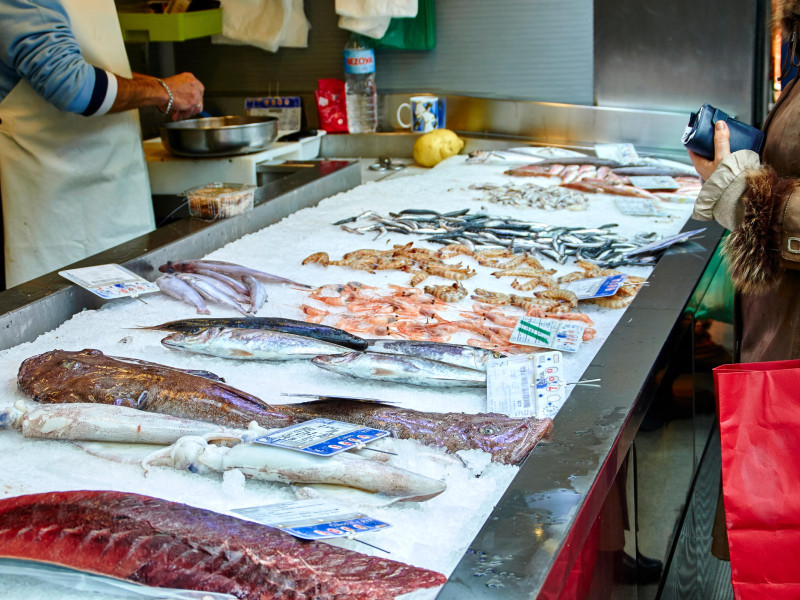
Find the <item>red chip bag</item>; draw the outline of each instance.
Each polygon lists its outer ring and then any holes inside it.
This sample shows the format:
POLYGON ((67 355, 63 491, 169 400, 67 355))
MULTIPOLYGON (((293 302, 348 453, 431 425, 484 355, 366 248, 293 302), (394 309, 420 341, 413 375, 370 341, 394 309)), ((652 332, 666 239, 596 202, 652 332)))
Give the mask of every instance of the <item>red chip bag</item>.
POLYGON ((348 130, 345 95, 345 81, 334 79, 320 79, 315 94, 320 126, 324 130, 329 133, 346 133, 348 130))

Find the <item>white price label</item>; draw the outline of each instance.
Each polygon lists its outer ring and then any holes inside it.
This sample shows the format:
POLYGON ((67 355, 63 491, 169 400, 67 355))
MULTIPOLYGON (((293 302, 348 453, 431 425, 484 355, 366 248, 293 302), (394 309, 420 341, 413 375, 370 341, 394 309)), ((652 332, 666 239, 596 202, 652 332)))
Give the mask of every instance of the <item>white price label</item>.
POLYGON ((576 352, 583 339, 583 333, 587 324, 582 322, 554 319, 547 319, 528 317, 521 317, 511 334, 510 341, 514 343, 571 352, 576 352))
POLYGON ((103 298, 108 299, 127 297, 136 297, 141 294, 158 292, 159 288, 156 284, 148 281, 116 263, 83 268, 59 271, 59 275, 103 298))
POLYGON ((487 365, 487 410, 507 415, 513 418, 525 418, 533 416, 539 418, 554 417, 566 399, 566 383, 561 352, 551 351, 492 360, 487 365))
POLYGON ((605 297, 613 295, 617 292, 627 277, 627 273, 609 276, 583 279, 572 281, 562 285, 562 288, 570 290, 574 292, 579 300, 600 297, 605 297))

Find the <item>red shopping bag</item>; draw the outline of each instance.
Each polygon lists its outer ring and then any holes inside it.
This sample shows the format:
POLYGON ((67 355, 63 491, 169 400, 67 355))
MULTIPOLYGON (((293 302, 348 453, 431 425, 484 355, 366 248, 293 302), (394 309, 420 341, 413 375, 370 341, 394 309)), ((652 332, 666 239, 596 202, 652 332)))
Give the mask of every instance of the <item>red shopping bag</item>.
POLYGON ((739 600, 764 599, 776 600, 800 598, 800 360, 724 365, 714 369, 722 453, 723 494, 731 560, 732 580, 735 597, 739 600))

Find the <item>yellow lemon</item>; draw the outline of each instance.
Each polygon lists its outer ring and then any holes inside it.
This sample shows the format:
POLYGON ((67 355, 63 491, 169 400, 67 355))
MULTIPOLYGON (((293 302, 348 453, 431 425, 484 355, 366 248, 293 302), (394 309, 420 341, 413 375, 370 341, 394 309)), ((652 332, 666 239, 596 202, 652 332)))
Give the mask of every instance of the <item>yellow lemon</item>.
POLYGON ((433 167, 443 160, 457 154, 463 149, 465 142, 452 131, 448 129, 436 129, 419 137, 416 141, 413 148, 413 156, 415 161, 420 165, 424 167, 433 167))

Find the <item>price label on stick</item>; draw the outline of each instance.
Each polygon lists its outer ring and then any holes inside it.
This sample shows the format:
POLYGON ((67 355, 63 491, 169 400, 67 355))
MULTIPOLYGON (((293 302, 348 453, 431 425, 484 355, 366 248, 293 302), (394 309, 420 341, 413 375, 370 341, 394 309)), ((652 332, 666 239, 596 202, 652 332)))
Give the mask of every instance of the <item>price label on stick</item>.
POLYGON ((110 299, 126 297, 136 297, 140 295, 159 291, 158 285, 148 281, 116 263, 97 266, 59 271, 59 275, 105 299, 110 299))
POLYGON ((391 527, 390 524, 370 517, 366 515, 321 499, 305 500, 237 509, 230 511, 241 517, 280 529, 296 537, 310 540, 352 536, 356 534, 373 532, 391 527))
POLYGON ((613 295, 617 292, 627 277, 627 274, 621 274, 602 277, 590 278, 577 280, 563 284, 561 288, 570 290, 574 292, 579 300, 600 297, 605 297, 613 295))
POLYGON ((321 456, 330 456, 344 451, 362 447, 372 441, 389 435, 388 431, 369 428, 354 424, 328 419, 318 418, 287 427, 255 439, 254 442, 286 448, 321 456))
POLYGON ((552 351, 503 358, 490 361, 487 365, 487 411, 498 412, 514 418, 525 418, 533 416, 539 418, 554 417, 566 399, 566 383, 561 352, 552 351))
POLYGON ((510 341, 514 343, 571 352, 577 351, 582 341, 586 323, 575 321, 526 317, 521 317, 511 334, 510 341))

